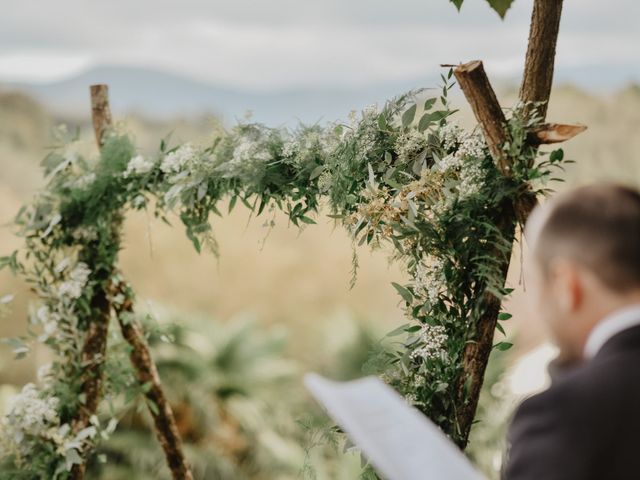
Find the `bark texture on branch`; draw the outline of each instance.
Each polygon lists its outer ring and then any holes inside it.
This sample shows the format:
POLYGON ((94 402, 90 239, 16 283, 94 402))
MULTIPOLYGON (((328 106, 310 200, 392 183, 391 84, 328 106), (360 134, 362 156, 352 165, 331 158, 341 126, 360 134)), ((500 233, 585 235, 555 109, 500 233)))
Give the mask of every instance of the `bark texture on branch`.
MULTIPOLYGON (((465 448, 475 415, 486 368, 493 345, 493 339, 502 300, 485 290, 480 301, 482 314, 470 333, 463 355, 462 373, 458 383, 457 418, 460 436, 459 447, 465 448)), ((530 102, 540 103, 538 113, 544 120, 551 91, 554 61, 563 0, 535 0, 520 99, 526 105, 530 102)), ((510 175, 512 162, 502 151, 501 147, 508 138, 504 115, 480 61, 476 61, 457 67, 454 72, 462 90, 484 132, 486 141, 498 168, 506 175, 510 175)), ((538 202, 531 192, 524 192, 516 205, 505 205, 497 221, 497 226, 507 240, 513 240, 517 221, 523 223, 538 202)), ((497 259, 505 282, 508 274, 510 258, 502 252, 488 252, 497 259)))
POLYGON ((108 91, 108 86, 104 84, 90 85, 92 119, 97 145, 101 147, 104 142, 105 132, 112 127, 112 119, 109 102, 108 91))
POLYGON ((133 311, 133 303, 125 289, 119 286, 119 293, 123 294, 125 299, 123 303, 115 306, 117 316, 124 338, 132 348, 130 355, 131 361, 137 373, 138 380, 141 386, 148 388, 145 394, 147 401, 154 405, 148 408, 154 421, 156 435, 165 455, 166 460, 174 480, 192 480, 193 478, 183 452, 182 443, 171 407, 165 396, 157 369, 152 357, 141 327, 132 317, 133 311))
MULTIPOLYGON (((82 390, 84 401, 80 407, 77 417, 72 421, 73 431, 78 432, 88 427, 90 423, 90 418, 96 413, 102 394, 103 365, 106 352, 108 329, 111 313, 111 305, 108 298, 109 283, 112 271, 94 271, 92 275, 97 282, 97 286, 91 299, 91 309, 99 313, 88 326, 81 356, 84 368, 82 390)), ((102 146, 105 134, 112 125, 112 120, 109 106, 108 89, 107 85, 92 85, 90 89, 93 125, 98 146, 102 146)), ((92 260, 98 256, 98 252, 89 246, 79 255, 91 268, 95 268, 96 262, 92 260)), ((73 466, 70 476, 71 480, 82 480, 85 476, 86 462, 73 466)), ((119 235, 120 225, 114 225, 112 234, 115 242, 119 242, 119 235)))
MULTIPOLYGON (((486 290, 480 300, 481 316, 468 334, 468 339, 463 353, 462 373, 457 386, 457 403, 456 418, 459 430, 461 448, 466 447, 468 437, 475 415, 486 368, 493 345, 493 339, 502 300, 486 290)), ((511 174, 511 159, 507 158, 502 148, 503 144, 510 139, 506 127, 506 119, 481 62, 473 61, 455 68, 454 74, 484 133, 485 139, 493 158, 501 172, 507 176, 511 174)), ((504 238, 511 240, 515 233, 516 217, 513 205, 504 204, 496 224, 504 238)), ((506 279, 510 258, 502 251, 497 250, 486 252, 498 261, 502 277, 506 279)))
POLYGON ((532 102, 539 102, 543 103, 537 109, 543 120, 545 119, 552 86, 557 42, 560 24, 563 2, 562 0, 535 0, 533 8, 523 79, 520 91, 520 100, 525 103, 532 102))
MULTIPOLYGON (((138 378, 141 385, 149 384, 150 388, 146 394, 148 401, 152 402, 157 409, 149 407, 156 427, 156 433, 164 452, 174 480, 192 480, 192 475, 186 463, 182 449, 182 444, 171 409, 162 390, 159 377, 140 326, 136 323, 127 323, 122 319, 123 306, 130 312, 133 308, 130 302, 122 306, 111 305, 111 296, 113 288, 112 279, 114 271, 93 271, 93 278, 98 284, 91 300, 92 311, 100 312, 88 327, 82 352, 82 361, 85 369, 82 390, 85 400, 73 422, 74 431, 78 432, 89 426, 91 416, 96 414, 102 395, 103 366, 107 347, 108 327, 113 307, 117 307, 118 318, 124 337, 132 347, 131 360, 138 373, 138 378)), ((97 143, 100 148, 103 144, 106 132, 112 127, 112 119, 109 105, 108 86, 103 84, 90 86, 93 125, 97 143)), ((86 475, 86 462, 74 465, 70 476, 71 480, 82 480, 86 475)), ((83 260, 93 269, 96 264, 97 252, 88 247, 82 254, 83 260)), ((118 245, 119 241, 122 217, 114 222, 112 234, 113 241, 118 245)))
POLYGON ((477 120, 483 131, 485 139, 494 160, 502 172, 508 175, 510 171, 510 165, 502 150, 502 146, 509 139, 505 128, 506 118, 488 78, 481 61, 477 60, 460 65, 454 69, 455 76, 477 120))

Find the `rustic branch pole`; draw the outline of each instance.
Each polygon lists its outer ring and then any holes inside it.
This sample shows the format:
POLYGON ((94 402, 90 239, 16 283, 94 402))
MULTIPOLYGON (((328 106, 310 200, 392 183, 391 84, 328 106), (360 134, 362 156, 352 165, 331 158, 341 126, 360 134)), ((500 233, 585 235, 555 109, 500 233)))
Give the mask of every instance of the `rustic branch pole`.
MULTIPOLYGON (((108 293, 111 271, 100 270, 92 273, 94 279, 98 282, 91 301, 92 311, 99 312, 96 318, 92 319, 88 327, 81 356, 84 368, 82 390, 84 400, 79 409, 77 416, 72 422, 74 431, 78 432, 89 426, 91 417, 96 413, 101 397, 102 390, 103 368, 111 310, 108 293)), ((107 85, 94 85, 90 87, 93 125, 98 146, 103 146, 105 134, 112 125, 111 115, 109 106, 107 85)), ((81 253, 81 257, 90 267, 94 267, 97 262, 91 261, 99 255, 96 250, 88 246, 81 253)), ((70 477, 73 480, 81 480, 85 477, 86 462, 73 465, 70 477)), ((112 235, 118 241, 120 225, 114 225, 112 235)))
POLYGON ((157 369, 152 357, 141 327, 132 317, 133 311, 133 305, 130 295, 127 295, 127 290, 122 284, 116 287, 117 292, 123 294, 125 300, 120 304, 115 305, 116 314, 124 337, 132 348, 130 355, 131 362, 136 370, 139 384, 147 388, 145 395, 149 404, 149 410, 155 425, 156 436, 164 452, 167 463, 174 480, 192 480, 193 478, 183 452, 182 443, 171 407, 165 396, 157 369))
MULTIPOLYGON (((470 331, 463 355, 463 370, 457 386, 457 404, 456 419, 459 430, 459 447, 465 448, 475 415, 486 368, 493 345, 493 339, 501 304, 501 298, 485 290, 480 301, 482 314, 470 331)), ((511 175, 511 159, 507 158, 502 149, 502 145, 510 139, 505 128, 506 119, 480 61, 474 61, 455 68, 454 74, 482 129, 489 149, 498 167, 504 175, 511 175)), ((506 240, 512 241, 515 233, 516 217, 513 205, 505 205, 496 225, 506 240)), ((496 248, 489 254, 498 260, 502 278, 506 279, 510 260, 509 255, 496 248)))
POLYGON ((540 103, 536 112, 545 120, 553 81, 556 49, 561 17, 563 0, 535 0, 533 8, 523 79, 520 91, 520 100, 525 104, 525 108, 530 108, 529 102, 540 103))
MULTIPOLYGON (((545 119, 552 85, 556 46, 562 8, 562 0, 535 0, 532 17, 522 86, 520 92, 520 101, 525 105, 525 115, 531 112, 531 107, 536 106, 537 114, 545 119)), ((457 386, 457 405, 456 418, 459 430, 459 446, 465 449, 475 415, 486 368, 493 345, 493 339, 501 306, 501 299, 486 290, 480 300, 482 314, 470 331, 463 355, 462 373, 457 386)), ((456 67, 454 74, 484 133, 485 139, 496 164, 504 175, 510 176, 513 159, 507 158, 501 147, 509 138, 504 114, 480 61, 475 61, 456 67)), ((506 239, 513 242, 517 222, 524 223, 537 202, 532 192, 522 192, 520 199, 513 205, 504 205, 496 225, 506 239)), ((569 139, 585 129, 579 126, 560 126, 546 125, 537 131, 531 133, 529 140, 533 146, 569 139)), ((503 281, 506 281, 511 256, 497 250, 491 253, 498 262, 503 281)))
POLYGON ((112 117, 109 104, 108 90, 108 86, 104 84, 90 85, 91 106, 92 112, 92 120, 97 144, 100 148, 104 142, 105 133, 112 127, 112 117))
MULTIPOLYGON (((132 347, 131 360, 138 373, 138 379, 141 385, 150 385, 150 389, 146 392, 147 399, 155 405, 149 407, 156 427, 156 433, 164 452, 174 480, 192 480, 192 475, 187 465, 182 449, 182 444, 171 409, 162 390, 158 373, 152 359, 141 328, 137 323, 123 321, 123 311, 132 312, 133 307, 128 297, 125 304, 118 306, 111 303, 111 296, 113 288, 112 278, 114 270, 93 271, 93 278, 99 282, 91 301, 92 310, 99 312, 98 316, 89 324, 82 352, 82 362, 85 368, 82 392, 85 398, 73 423, 74 431, 78 432, 89 426, 91 416, 96 415, 102 392, 103 366, 106 350, 109 320, 114 306, 125 339, 132 347)), ((90 86, 93 127, 99 149, 104 143, 105 135, 112 126, 112 120, 108 95, 108 86, 100 84, 90 86)), ((86 462, 72 466, 70 480, 83 480, 86 470, 86 462)), ((82 254, 84 260, 93 268, 98 263, 91 260, 98 254, 88 247, 82 254)), ((119 242, 122 218, 118 218, 113 226, 112 236, 115 242, 119 242)))

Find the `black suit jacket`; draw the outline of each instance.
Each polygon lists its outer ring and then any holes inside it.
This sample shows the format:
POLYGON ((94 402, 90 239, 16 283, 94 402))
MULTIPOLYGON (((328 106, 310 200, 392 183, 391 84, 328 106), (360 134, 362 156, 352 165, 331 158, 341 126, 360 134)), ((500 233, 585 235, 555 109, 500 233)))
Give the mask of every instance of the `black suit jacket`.
POLYGON ((617 334, 608 341, 593 359, 562 374, 554 381, 549 389, 524 401, 515 414, 508 435, 508 448, 504 478, 510 480, 627 480, 640 479, 640 325, 617 334))

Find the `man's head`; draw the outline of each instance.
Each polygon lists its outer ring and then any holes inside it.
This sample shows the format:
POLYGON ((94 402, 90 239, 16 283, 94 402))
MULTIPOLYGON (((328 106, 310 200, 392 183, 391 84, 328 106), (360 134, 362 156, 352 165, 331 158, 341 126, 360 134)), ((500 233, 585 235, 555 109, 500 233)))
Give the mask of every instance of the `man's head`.
POLYGON ((548 325, 560 348, 564 359, 570 361, 581 358, 585 342, 593 327, 605 316, 613 311, 630 304, 640 302, 640 194, 631 188, 606 184, 580 188, 556 197, 534 211, 526 227, 526 237, 531 250, 531 260, 527 268, 529 297, 534 303, 534 311, 540 314, 548 325))

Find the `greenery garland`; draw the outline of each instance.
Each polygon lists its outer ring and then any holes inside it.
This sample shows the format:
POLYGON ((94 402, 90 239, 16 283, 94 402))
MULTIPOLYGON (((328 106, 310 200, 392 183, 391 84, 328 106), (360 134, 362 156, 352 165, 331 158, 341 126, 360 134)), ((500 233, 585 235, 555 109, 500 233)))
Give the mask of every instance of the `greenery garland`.
MULTIPOLYGON (((117 422, 91 417, 90 425, 77 433, 70 424, 82 407, 83 343, 87 330, 100 311, 92 301, 95 292, 114 280, 119 246, 118 230, 125 210, 153 208, 156 216, 166 220, 167 212, 177 212, 198 253, 204 246, 217 253, 210 213, 221 215, 220 204, 227 199, 230 212, 239 200, 259 216, 265 209, 280 208, 297 227, 312 223, 325 197, 333 217, 350 231, 355 245, 393 245, 394 258, 405 266, 410 280, 404 285, 394 283, 404 305, 407 323, 389 335, 400 339, 372 363, 377 372, 455 439, 456 384, 461 372, 461 353, 483 309, 479 300, 486 289, 500 296, 506 294, 495 257, 487 253, 497 251, 509 256, 511 241, 495 227, 506 205, 511 205, 532 183, 549 179, 553 170, 564 162, 561 149, 536 160, 538 152, 525 144, 527 132, 540 122, 535 116, 524 119, 519 108, 512 110, 508 125, 513 141, 504 147, 516 161, 510 178, 498 172, 479 131, 466 132, 451 121, 453 113, 448 100, 450 72, 440 95, 415 103, 424 92, 411 92, 387 103, 381 110, 371 106, 345 124, 278 129, 245 122, 228 131, 218 131, 213 142, 204 148, 186 144, 171 148, 163 141, 155 158, 139 155, 128 135, 110 132, 96 162, 75 154, 72 143, 64 142, 42 162, 48 182, 46 189, 18 213, 16 221, 26 246, 0 261, 31 284, 41 303, 31 314, 29 335, 12 341, 18 355, 25 355, 34 341, 46 344, 54 353, 54 361, 39 371, 40 385, 26 385, 1 423, 2 469, 17 478, 66 478, 73 465, 82 462, 81 454, 114 431, 117 422)), ((129 400, 142 391, 123 358, 127 350, 113 334, 105 360, 104 395, 110 404, 124 391, 129 400)), ((507 349, 511 345, 501 341, 496 348, 507 349)), ((125 301, 114 292, 113 303, 125 301)))

